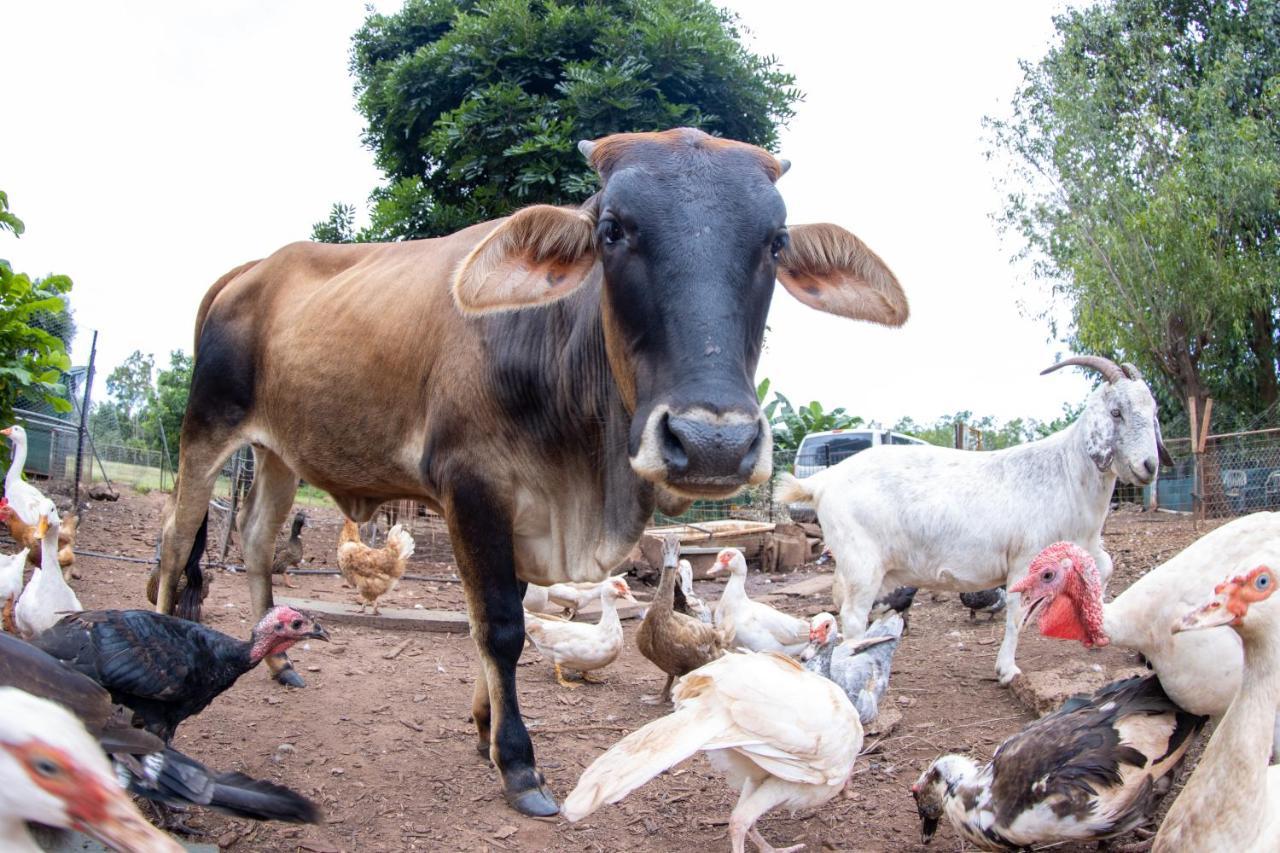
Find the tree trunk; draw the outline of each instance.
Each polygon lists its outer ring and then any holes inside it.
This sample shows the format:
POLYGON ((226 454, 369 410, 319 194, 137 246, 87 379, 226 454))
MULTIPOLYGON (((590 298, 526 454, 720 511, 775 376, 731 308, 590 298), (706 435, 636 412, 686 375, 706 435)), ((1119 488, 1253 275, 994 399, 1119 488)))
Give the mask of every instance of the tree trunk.
POLYGON ((1280 383, 1277 376, 1276 322, 1274 316, 1267 305, 1253 311, 1249 340, 1249 346, 1255 357, 1259 409, 1265 409, 1275 404, 1280 397, 1280 383))

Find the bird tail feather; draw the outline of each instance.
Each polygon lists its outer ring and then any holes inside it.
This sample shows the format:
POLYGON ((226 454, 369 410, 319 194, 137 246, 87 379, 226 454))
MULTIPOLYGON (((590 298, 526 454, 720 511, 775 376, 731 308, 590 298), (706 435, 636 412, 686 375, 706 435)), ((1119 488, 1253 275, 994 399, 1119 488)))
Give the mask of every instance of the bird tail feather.
POLYGON ((208 528, 208 512, 205 516, 196 533, 184 570, 186 585, 175 607, 175 616, 195 622, 200 622, 202 602, 204 597, 204 576, 200 564, 206 548, 208 528))
POLYGON ((144 757, 139 768, 131 768, 130 792, 155 800, 172 804, 193 804, 213 809, 237 817, 255 820, 277 820, 296 823, 316 823, 322 818, 318 807, 311 801, 289 788, 262 780, 256 780, 237 772, 215 773, 199 762, 171 748, 166 748, 162 754, 144 757), (160 759, 160 767, 156 767, 156 759, 160 759))
POLYGON ((403 529, 403 525, 397 524, 387 533, 387 544, 396 549, 400 560, 406 560, 411 557, 415 549, 415 542, 411 534, 403 529))
POLYGON ((651 722, 622 739, 592 763, 584 772, 562 806, 562 813, 570 823, 585 818, 602 805, 616 802, 654 777, 695 753, 722 731, 723 723, 717 714, 708 714, 700 704, 691 704, 651 722))

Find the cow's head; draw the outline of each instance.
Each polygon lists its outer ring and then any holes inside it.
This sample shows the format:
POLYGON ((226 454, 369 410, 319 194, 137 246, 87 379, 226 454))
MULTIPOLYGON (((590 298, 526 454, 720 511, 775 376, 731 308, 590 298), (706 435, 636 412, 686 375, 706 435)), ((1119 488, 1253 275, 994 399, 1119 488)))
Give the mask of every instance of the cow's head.
POLYGON ((746 484, 764 482, 771 474, 771 433, 756 401, 754 379, 775 279, 804 304, 832 314, 896 326, 907 319, 907 299, 889 268, 851 233, 831 224, 787 226, 785 206, 774 184, 789 165, 756 146, 715 138, 696 130, 678 129, 659 133, 617 134, 579 145, 601 177, 603 189, 580 209, 535 206, 519 211, 490 233, 460 265, 454 281, 454 299, 461 310, 471 314, 522 309, 558 300, 581 286, 597 263, 603 266, 602 319, 610 368, 632 418, 629 447, 631 465, 639 475, 686 497, 724 497, 746 484))

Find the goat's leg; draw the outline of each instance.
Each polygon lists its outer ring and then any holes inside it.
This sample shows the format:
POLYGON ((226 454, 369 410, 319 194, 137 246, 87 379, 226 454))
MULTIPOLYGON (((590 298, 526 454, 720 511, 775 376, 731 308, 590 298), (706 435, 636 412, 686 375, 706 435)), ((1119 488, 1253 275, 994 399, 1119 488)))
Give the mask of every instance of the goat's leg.
MULTIPOLYGON (((275 541, 281 526, 291 510, 298 484, 297 474, 274 452, 259 446, 254 446, 255 465, 253 482, 240 513, 241 542, 252 602, 256 617, 260 617, 274 605, 271 570, 275 541)), ((284 653, 267 656, 266 661, 272 675, 279 683, 294 687, 304 687, 305 682, 292 666, 284 653)))
POLYGON ((833 600, 834 605, 838 608, 842 633, 846 639, 857 639, 866 632, 868 615, 883 582, 883 573, 870 549, 862 548, 842 549, 836 569, 841 581, 838 585, 833 584, 833 597, 837 587, 842 594, 841 600, 833 600))
POLYGON ((1113 560, 1104 548, 1100 539, 1087 549, 1094 559, 1099 575, 1102 589, 1105 595, 1114 567, 1113 560))
MULTIPOLYGON (((510 510, 496 498, 489 486, 476 478, 460 477, 455 480, 446 505, 449 529, 467 601, 471 632, 482 662, 479 675, 486 680, 490 758, 497 767, 508 802, 519 812, 533 816, 548 816, 558 812, 558 806, 536 766, 532 743, 519 711, 516 686, 516 666, 523 647, 525 634, 522 603, 515 572, 510 510)), ((478 686, 473 697, 473 711, 479 736, 485 735, 486 722, 478 686)))
MULTIPOLYGON (((1006 625, 1002 643, 997 657, 996 670, 998 682, 1004 686, 1009 685, 1021 672, 1015 661, 1018 638, 1018 623, 1021 607, 1021 594, 1008 591, 1006 599, 1006 625)), ((1021 558, 1013 564, 1015 568, 1006 576, 1006 590, 1024 577, 1032 557, 1024 555, 1025 559, 1021 558)))

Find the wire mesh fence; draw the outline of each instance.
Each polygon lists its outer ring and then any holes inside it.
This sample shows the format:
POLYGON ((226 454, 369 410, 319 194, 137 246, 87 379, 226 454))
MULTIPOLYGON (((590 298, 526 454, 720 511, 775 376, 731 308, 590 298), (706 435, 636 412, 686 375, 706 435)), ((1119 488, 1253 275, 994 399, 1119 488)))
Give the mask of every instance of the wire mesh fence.
POLYGON ((1227 517, 1265 510, 1280 510, 1280 427, 1206 436, 1202 447, 1193 447, 1191 439, 1171 439, 1166 445, 1174 459, 1173 467, 1163 469, 1155 488, 1148 487, 1146 496, 1147 504, 1171 510, 1197 513, 1206 517, 1227 517))

